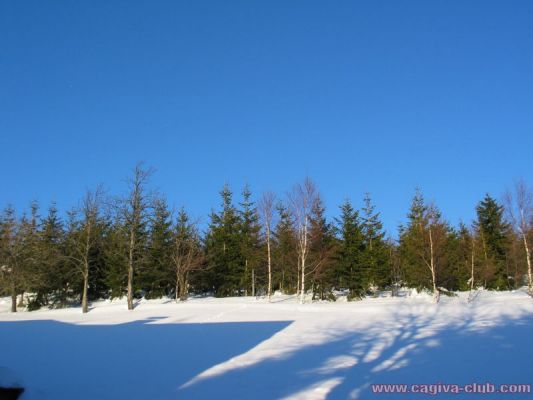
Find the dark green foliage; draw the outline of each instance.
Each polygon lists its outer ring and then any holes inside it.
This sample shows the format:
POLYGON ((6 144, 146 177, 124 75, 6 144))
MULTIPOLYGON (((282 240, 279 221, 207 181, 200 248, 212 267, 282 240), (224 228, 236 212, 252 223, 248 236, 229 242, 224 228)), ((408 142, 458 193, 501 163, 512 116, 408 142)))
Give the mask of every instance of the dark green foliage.
POLYGON ((363 234, 358 212, 353 207, 348 200, 340 207, 341 215, 338 221, 337 220, 340 243, 338 250, 338 259, 335 273, 336 277, 337 289, 349 289, 348 300, 361 299, 365 295, 367 283, 369 279, 368 271, 363 264, 364 241, 363 234))
POLYGON ((308 269, 312 279, 313 299, 328 300, 336 299, 333 293, 335 283, 335 261, 336 239, 331 225, 327 223, 325 216, 325 208, 319 196, 313 205, 311 212, 310 225, 310 241, 308 261, 308 269))
MULTIPOLYGON (((306 261, 306 288, 312 289, 314 299, 334 300, 339 290, 347 292, 349 300, 359 299, 379 291, 405 286, 442 292, 471 289, 472 267, 474 271, 474 286, 504 290, 522 285, 526 269, 525 251, 520 238, 505 221, 503 207, 488 194, 476 207, 477 217, 472 229, 461 223, 455 230, 442 217, 436 207, 425 202, 421 192, 417 190, 412 202, 406 224, 400 227, 398 244, 390 239, 386 240, 379 214, 367 194, 362 210, 358 211, 347 201, 340 207, 341 213, 334 226, 326 219, 325 207, 318 195, 313 202, 309 219, 309 246, 306 261)), ((143 186, 150 173, 137 167, 138 179, 136 196, 124 197, 118 201, 108 201, 91 225, 91 246, 84 256, 88 261, 88 300, 121 297, 127 293, 129 267, 133 265, 133 289, 137 297, 155 298, 165 296, 186 300, 189 293, 228 296, 264 294, 267 286, 266 250, 260 222, 249 188, 245 186, 239 207, 234 207, 231 189, 226 185, 220 193, 222 200, 220 210, 212 212, 207 231, 203 237, 185 211, 181 209, 174 223, 166 202, 147 194, 143 186), (132 264, 129 259, 133 233, 134 239, 132 264)), ((32 310, 43 306, 58 307, 79 303, 82 296, 86 268, 81 270, 83 244, 88 236, 86 215, 79 207, 63 216, 52 203, 44 217, 39 216, 39 207, 34 201, 27 212, 19 216, 8 206, 0 216, 0 296, 11 296, 14 311, 18 303, 32 310)), ((277 204, 277 222, 271 231, 272 288, 288 294, 295 294, 299 284, 297 240, 294 217, 283 204, 277 204)))
POLYGON ((245 294, 255 295, 257 287, 257 281, 258 273, 264 272, 259 269, 262 259, 259 218, 254 203, 251 199, 251 191, 247 185, 242 192, 243 199, 239 213, 240 219, 240 233, 241 253, 244 260, 244 269, 240 286, 244 288, 245 294))
POLYGON ((211 215, 211 220, 205 242, 207 260, 209 271, 207 278, 209 285, 216 296, 229 296, 242 295, 244 291, 241 284, 245 269, 245 260, 242 253, 241 236, 241 219, 238 212, 232 204, 232 193, 227 184, 220 193, 222 200, 222 208, 219 213, 213 212, 211 215))
POLYGON ((144 262, 138 272, 137 287, 144 291, 146 299, 157 298, 171 294, 173 289, 172 280, 172 252, 173 238, 171 214, 164 199, 158 199, 155 203, 149 231, 146 256, 144 262))
POLYGON ((493 289, 506 289, 510 287, 509 276, 507 269, 507 252, 510 241, 511 228, 505 221, 503 215, 504 211, 503 207, 497 201, 487 194, 483 200, 476 207, 477 218, 475 225, 481 246, 482 253, 481 256, 481 279, 485 287, 493 289))
POLYGON ((128 238, 126 229, 123 222, 116 220, 114 224, 110 224, 106 229, 104 251, 104 257, 106 266, 105 283, 108 289, 108 294, 110 298, 119 298, 126 294, 127 274, 127 244, 128 238))
POLYGON ((40 257, 37 261, 41 279, 37 292, 37 298, 40 303, 58 307, 64 306, 68 303, 69 297, 73 294, 72 273, 71 266, 65 256, 65 233, 63 223, 58 216, 58 211, 54 203, 48 209, 48 214, 42 222, 39 245, 40 249, 39 253, 40 257))
POLYGON ((409 286, 421 289, 433 290, 433 280, 431 266, 433 262, 436 275, 434 284, 437 288, 451 279, 450 273, 453 260, 450 256, 453 245, 454 233, 447 223, 441 219, 441 214, 435 206, 425 204, 421 191, 417 190, 413 199, 406 227, 400 227, 400 253, 406 282, 409 286))
POLYGON ((366 194, 362 211, 361 228, 363 239, 363 251, 361 255, 361 263, 366 271, 365 286, 369 284, 378 289, 383 289, 389 285, 391 281, 389 257, 389 253, 384 239, 385 235, 381 221, 379 213, 375 212, 375 208, 371 201, 369 194, 366 194))
POLYGON ((297 264, 298 258, 296 249, 297 241, 292 218, 286 207, 280 203, 276 207, 278 215, 278 222, 273 233, 273 290, 279 290, 288 294, 295 294, 297 287, 297 274, 298 268, 297 264))

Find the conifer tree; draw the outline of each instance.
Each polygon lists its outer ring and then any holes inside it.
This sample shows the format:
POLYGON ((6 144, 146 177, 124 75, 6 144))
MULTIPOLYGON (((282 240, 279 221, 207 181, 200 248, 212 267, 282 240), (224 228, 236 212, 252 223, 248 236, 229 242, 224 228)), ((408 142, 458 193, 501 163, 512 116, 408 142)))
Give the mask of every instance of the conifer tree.
POLYGON ((206 253, 209 271, 210 284, 215 295, 220 297, 238 295, 242 294, 242 288, 241 286, 245 263, 242 255, 241 234, 241 220, 237 211, 233 205, 232 200, 232 192, 226 184, 220 194, 222 198, 222 208, 219 213, 213 212, 210 219, 209 230, 206 237, 206 253))
POLYGON ((485 197, 476 207, 477 218, 475 225, 478 234, 482 249, 482 267, 481 265, 483 285, 488 288, 503 290, 509 288, 506 254, 509 243, 510 227, 503 217, 504 208, 493 198, 487 193, 485 197))
MULTIPOLYGON (((457 245, 455 249, 455 256, 457 261, 456 265, 457 289, 462 290, 472 290, 476 284, 476 267, 475 260, 476 254, 475 243, 475 239, 470 229, 461 221, 457 234, 457 245)), ((450 290, 453 287, 447 286, 450 290)))
POLYGON ((333 293, 334 281, 334 255, 336 244, 334 234, 331 226, 327 222, 325 216, 325 208, 319 195, 312 206, 310 218, 309 259, 309 274, 312 279, 313 299, 317 298, 321 300, 336 299, 333 293))
POLYGON ((407 283, 411 286, 432 290, 435 302, 439 301, 439 281, 442 271, 446 269, 448 261, 446 258, 449 241, 450 229, 447 223, 443 221, 439 210, 433 205, 426 205, 421 192, 417 189, 409 212, 407 227, 400 227, 400 249, 404 266, 407 283))
POLYGON ((106 218, 106 228, 104 249, 105 271, 104 277, 105 284, 108 290, 108 294, 110 298, 119 298, 127 294, 128 260, 129 253, 128 248, 129 241, 128 238, 128 231, 124 221, 118 214, 113 217, 106 218))
POLYGON ((371 201, 370 195, 366 193, 364 200, 363 214, 361 220, 361 227, 363 238, 363 243, 364 247, 361 256, 361 263, 367 271, 366 276, 368 280, 365 284, 371 284, 380 289, 385 288, 390 282, 389 264, 387 247, 384 239, 385 235, 382 224, 380 220, 380 214, 375 211, 375 207, 371 201))
POLYGON ((261 256, 260 229, 258 213, 251 198, 251 192, 247 184, 242 191, 243 200, 240 204, 241 208, 239 212, 240 217, 241 251, 244 262, 244 271, 241 282, 241 288, 242 286, 247 294, 249 288, 251 295, 255 297, 256 291, 257 271, 261 256))
POLYGON ((298 256, 296 250, 297 243, 296 234, 291 214, 281 202, 276 207, 278 217, 278 221, 274 231, 273 274, 273 288, 277 287, 284 293, 291 294, 297 292, 298 270, 298 256))
POLYGON ((23 249, 19 228, 16 218, 14 208, 8 205, 0 216, 0 286, 11 298, 11 312, 17 312, 17 295, 22 291, 24 286, 23 249))
POLYGON ((340 243, 338 251, 338 260, 336 270, 336 276, 337 284, 339 289, 348 289, 348 300, 360 299, 364 297, 368 280, 367 272, 362 263, 363 259, 364 245, 363 234, 358 212, 353 207, 350 201, 346 200, 341 206, 341 216, 337 221, 340 243))
POLYGON ((139 271, 139 286, 145 293, 145 298, 158 298, 170 294, 173 289, 173 280, 170 279, 169 271, 173 270, 172 257, 173 235, 171 213, 168 208, 166 201, 162 198, 154 200, 154 207, 149 230, 146 259, 139 271))
POLYGON ((71 293, 73 288, 69 264, 64 256, 65 244, 65 234, 63 221, 59 218, 56 204, 52 203, 48 210, 48 213, 42 222, 42 226, 40 234, 40 249, 39 260, 41 264, 41 286, 38 288, 36 301, 40 304, 46 304, 50 301, 52 306, 65 306, 71 293))

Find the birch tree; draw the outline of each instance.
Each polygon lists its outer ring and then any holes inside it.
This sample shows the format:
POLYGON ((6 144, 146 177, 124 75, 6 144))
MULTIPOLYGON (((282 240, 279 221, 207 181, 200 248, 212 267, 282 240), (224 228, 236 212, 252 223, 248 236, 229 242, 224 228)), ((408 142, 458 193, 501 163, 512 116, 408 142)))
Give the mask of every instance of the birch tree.
POLYGON ((263 225, 265 231, 265 235, 267 254, 267 270, 268 278, 267 291, 268 301, 271 302, 272 290, 272 268, 271 245, 271 238, 272 226, 276 197, 273 192, 265 192, 262 196, 259 202, 259 211, 262 219, 263 225))
POLYGON ((531 231, 531 226, 533 218, 533 193, 522 179, 515 183, 513 191, 508 190, 505 196, 507 213, 511 224, 519 236, 523 244, 525 255, 527 268, 528 282, 528 290, 530 295, 533 296, 533 283, 531 261, 531 253, 530 244, 528 240, 528 236, 531 231))
POLYGON ((317 198, 317 192, 315 184, 307 177, 303 182, 295 185, 292 192, 288 194, 295 223, 297 239, 297 250, 299 262, 299 266, 300 282, 299 286, 300 294, 300 303, 303 304, 305 300, 305 288, 306 266, 307 257, 309 253, 310 237, 309 229, 311 212, 314 204, 317 198))
POLYGON ((409 221, 407 227, 400 227, 400 251, 406 268, 405 272, 409 284, 423 287, 432 291, 434 303, 439 301, 438 276, 439 270, 443 269, 446 264, 446 247, 450 230, 448 224, 441 219, 440 213, 433 204, 426 205, 421 193, 418 189, 413 199, 410 212, 408 216, 409 221))

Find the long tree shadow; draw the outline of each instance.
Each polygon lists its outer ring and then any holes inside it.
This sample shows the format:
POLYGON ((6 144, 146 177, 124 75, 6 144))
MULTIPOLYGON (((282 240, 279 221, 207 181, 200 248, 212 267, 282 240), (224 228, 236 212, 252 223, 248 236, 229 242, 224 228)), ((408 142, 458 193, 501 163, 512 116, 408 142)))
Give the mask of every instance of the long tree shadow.
MULTIPOLYGON (((435 322, 435 316, 416 317, 411 315, 397 316, 397 320, 370 328, 366 331, 349 333, 323 344, 305 347, 280 357, 266 359, 245 368, 233 368, 219 374, 194 380, 180 390, 179 397, 191 399, 202 398, 212 398, 223 393, 238 399, 267 399, 292 397, 305 399, 320 398, 343 399, 399 398, 440 398, 477 398, 471 394, 459 395, 441 392, 438 396, 426 394, 377 394, 372 391, 372 384, 434 384, 438 383, 461 384, 491 382, 496 385, 511 383, 532 384, 530 364, 533 354, 530 344, 533 325, 533 316, 517 320, 502 320, 497 327, 476 327, 475 321, 469 320, 450 326, 442 326, 435 322)), ((505 394, 507 399, 532 398, 530 394, 505 394)), ((484 395, 483 398, 501 398, 502 394, 484 395)))
POLYGON ((39 321, 0 322, 0 367, 4 367, 19 379, 18 383, 28 388, 22 399, 178 399, 177 389, 183 384, 202 371, 249 350, 289 325, 291 321, 193 324, 159 324, 156 317, 148 320, 116 325, 76 325, 47 320, 39 321))

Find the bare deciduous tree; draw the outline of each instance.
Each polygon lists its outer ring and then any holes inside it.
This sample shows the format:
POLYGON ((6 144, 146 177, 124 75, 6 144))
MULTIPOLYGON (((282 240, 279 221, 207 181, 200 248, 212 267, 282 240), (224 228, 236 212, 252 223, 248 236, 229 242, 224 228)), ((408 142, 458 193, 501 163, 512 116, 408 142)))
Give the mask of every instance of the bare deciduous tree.
POLYGON ((91 252, 95 245, 98 236, 97 232, 101 205, 103 193, 103 188, 99 185, 95 191, 87 191, 78 209, 74 212, 80 216, 79 221, 74 221, 77 226, 72 227, 73 232, 68 236, 71 253, 69 257, 74 263, 77 272, 81 275, 83 280, 81 301, 82 303, 82 313, 88 313, 88 292, 89 278, 91 259, 91 252))
POLYGON ((300 303, 303 304, 305 299, 306 260, 309 252, 309 227, 312 208, 317 198, 317 191, 315 185, 310 178, 305 178, 304 182, 295 185, 292 192, 289 194, 289 198, 291 206, 291 210, 294 216, 297 238, 297 250, 299 262, 299 275, 301 276, 299 285, 300 293, 300 303))
POLYGON ((528 241, 528 236, 531 230, 531 226, 533 218, 533 193, 522 179, 515 183, 513 191, 509 190, 505 193, 506 208, 509 220, 515 230, 522 239, 526 257, 528 280, 528 284, 529 294, 533 296, 533 282, 531 262, 531 254, 530 245, 528 241))
POLYGON ((182 209, 179 213, 173 240, 172 260, 174 268, 175 284, 175 300, 186 300, 188 296, 188 277, 191 272, 199 269, 203 264, 203 254, 200 245, 200 241, 198 231, 195 223, 189 223, 189 217, 182 209))
POLYGON ((271 301, 272 291, 272 275, 271 252, 271 236, 273 216, 276 198, 275 194, 272 192, 265 192, 262 196, 259 202, 259 210, 261 217, 263 221, 263 225, 265 230, 265 235, 267 251, 267 259, 268 281, 267 293, 269 302, 271 301))
POLYGON ((154 172, 154 169, 145 169, 142 163, 138 163, 134 168, 132 176, 128 179, 129 191, 128 196, 122 199, 120 209, 126 225, 128 233, 127 290, 127 302, 128 310, 133 310, 133 281, 134 271, 136 267, 136 258, 139 240, 138 236, 146 220, 148 210, 151 204, 151 196, 147 193, 146 188, 149 179, 154 172))

